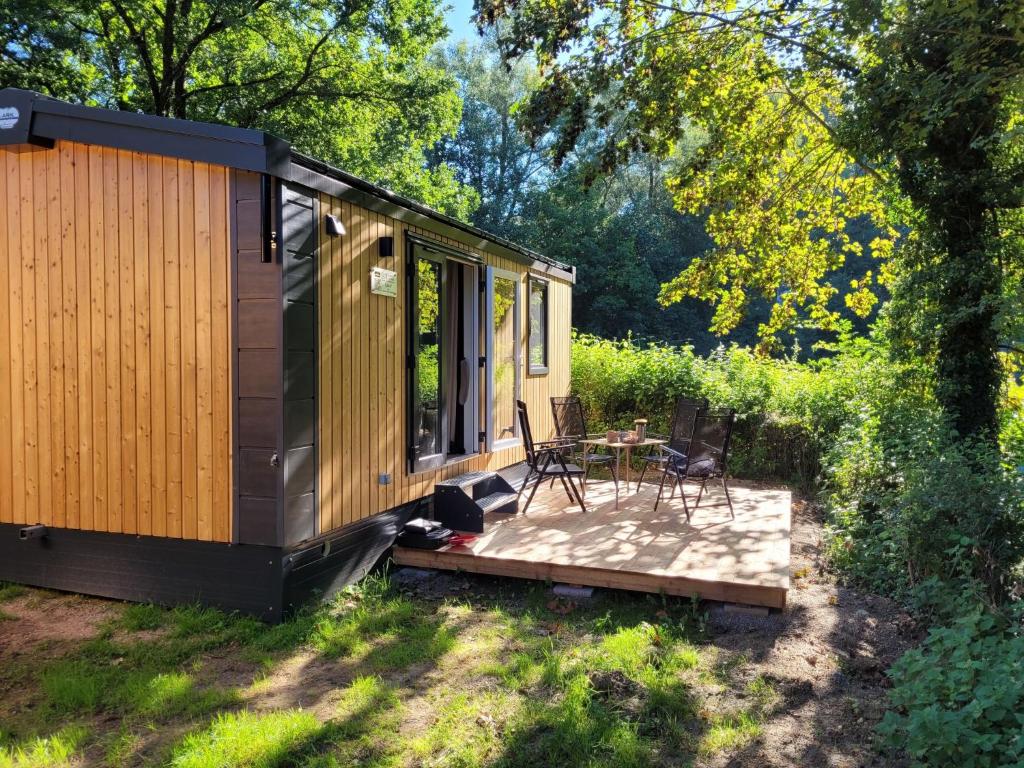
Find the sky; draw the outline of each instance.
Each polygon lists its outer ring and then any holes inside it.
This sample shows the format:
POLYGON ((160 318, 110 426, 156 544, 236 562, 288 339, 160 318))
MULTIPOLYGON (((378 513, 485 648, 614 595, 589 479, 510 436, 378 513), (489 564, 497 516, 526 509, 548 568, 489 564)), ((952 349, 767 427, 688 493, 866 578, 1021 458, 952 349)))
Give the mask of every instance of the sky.
POLYGON ((448 40, 453 43, 465 40, 476 41, 478 37, 475 26, 471 21, 473 13, 473 0, 447 0, 448 11, 446 15, 447 23, 451 30, 448 40))

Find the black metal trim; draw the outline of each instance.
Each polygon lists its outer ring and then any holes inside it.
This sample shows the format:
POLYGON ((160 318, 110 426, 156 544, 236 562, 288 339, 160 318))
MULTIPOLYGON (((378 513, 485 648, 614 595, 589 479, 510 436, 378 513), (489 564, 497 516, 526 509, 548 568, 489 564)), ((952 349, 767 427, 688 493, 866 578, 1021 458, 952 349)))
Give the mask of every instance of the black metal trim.
POLYGON ((30 91, 10 88, 0 90, 0 107, 10 103, 25 105, 30 111, 28 140, 66 140, 181 158, 278 175, 286 175, 290 162, 290 147, 288 143, 270 134, 255 130, 92 107, 65 102, 30 91))
POLYGON ((442 253, 458 260, 469 262, 475 265, 480 265, 484 263, 482 258, 470 252, 453 247, 430 238, 421 236, 406 230, 405 236, 409 242, 420 246, 429 251, 442 253))
POLYGON ((283 556, 284 582, 283 588, 285 611, 292 610, 312 598, 327 596, 341 588, 360 579, 381 564, 387 557, 397 535, 407 521, 429 502, 429 497, 400 506, 327 533, 314 540, 288 550, 283 556))
POLYGON ((230 207, 229 219, 230 223, 229 232, 230 317, 231 349, 231 403, 232 411, 231 434, 232 447, 231 449, 232 515, 230 535, 232 544, 239 544, 240 515, 239 506, 239 409, 238 341, 238 237, 237 186, 236 171, 232 171, 228 178, 228 184, 230 207))

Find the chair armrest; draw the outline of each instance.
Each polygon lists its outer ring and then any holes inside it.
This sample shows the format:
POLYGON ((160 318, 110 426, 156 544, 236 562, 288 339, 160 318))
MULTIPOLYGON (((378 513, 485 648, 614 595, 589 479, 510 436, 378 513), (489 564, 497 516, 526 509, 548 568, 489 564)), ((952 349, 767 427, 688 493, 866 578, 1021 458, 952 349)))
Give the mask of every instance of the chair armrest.
POLYGON ((670 457, 674 459, 687 459, 686 454, 680 452, 666 445, 665 446, 661 446, 661 450, 670 457))
POLYGON ((558 444, 539 447, 535 444, 534 448, 534 452, 538 457, 551 456, 557 459, 562 457, 567 447, 572 447, 565 444, 558 444))
POLYGON ((578 438, 568 436, 542 441, 534 441, 534 447, 541 448, 552 446, 564 447, 575 443, 578 438))

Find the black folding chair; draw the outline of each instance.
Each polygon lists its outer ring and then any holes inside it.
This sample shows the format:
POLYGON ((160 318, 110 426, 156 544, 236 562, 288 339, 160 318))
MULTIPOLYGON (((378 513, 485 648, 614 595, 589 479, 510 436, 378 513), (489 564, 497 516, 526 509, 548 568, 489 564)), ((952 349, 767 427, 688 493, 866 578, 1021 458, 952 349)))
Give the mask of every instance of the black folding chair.
MULTIPOLYGON (((678 453, 686 454, 689 449, 689 445, 696 418, 706 412, 708 407, 708 402, 706 398, 695 399, 680 397, 676 403, 667 447, 678 453)), ((664 470, 669 454, 654 450, 651 454, 639 457, 643 463, 637 486, 638 493, 647 469, 655 465, 664 470)))
POLYGON ((587 430, 582 402, 578 396, 569 396, 565 397, 551 397, 550 400, 556 436, 573 440, 569 453, 575 463, 582 463, 585 471, 581 481, 585 493, 587 473, 592 465, 612 464, 615 457, 607 453, 588 452, 586 446, 582 446, 577 442, 592 436, 587 430))
POLYGON ((547 441, 533 441, 526 403, 517 399, 516 406, 522 433, 528 471, 516 500, 532 480, 533 486, 522 512, 525 514, 539 486, 544 480, 557 478, 561 481, 570 501, 576 501, 583 511, 587 511, 582 497, 573 480, 574 476, 582 479, 584 473, 583 469, 574 464, 566 462, 564 452, 575 442, 570 438, 558 438, 547 441))
POLYGON ((693 510, 698 508, 709 480, 716 478, 721 479, 731 518, 735 517, 727 480, 728 451, 735 422, 735 410, 729 409, 721 412, 701 415, 694 420, 688 452, 684 454, 671 448, 665 449, 667 461, 655 505, 656 510, 661 498, 666 479, 671 478, 670 497, 674 492, 674 487, 678 484, 688 522, 690 518, 690 510, 686 499, 684 484, 686 480, 700 480, 701 485, 693 510))

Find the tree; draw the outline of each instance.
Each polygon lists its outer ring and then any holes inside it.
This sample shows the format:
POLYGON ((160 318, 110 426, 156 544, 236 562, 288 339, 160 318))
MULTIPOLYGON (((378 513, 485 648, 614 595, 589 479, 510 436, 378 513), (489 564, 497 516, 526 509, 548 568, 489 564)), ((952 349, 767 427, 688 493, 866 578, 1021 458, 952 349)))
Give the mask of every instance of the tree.
POLYGON ((427 60, 431 48, 447 33, 437 0, 311 0, 297 4, 288 0, 73 0, 57 4, 28 0, 12 0, 0 13, 0 84, 34 88, 62 98, 120 109, 263 129, 285 136, 297 148, 415 196, 458 216, 467 217, 476 201, 474 193, 459 186, 449 168, 425 169, 425 150, 458 125, 459 101, 452 78, 427 60))
POLYGON ((503 54, 512 60, 528 51, 537 60, 545 79, 522 113, 522 124, 537 137, 555 129, 555 158, 565 158, 589 126, 604 133, 594 174, 619 166, 633 154, 682 152, 689 158, 670 181, 680 209, 705 215, 715 249, 662 286, 663 303, 695 295, 716 302, 715 329, 728 330, 739 322, 754 295, 772 301, 772 312, 760 329, 765 345, 805 320, 827 330, 838 324, 837 289, 825 277, 865 249, 849 233, 849 222, 869 220, 881 232, 868 250, 881 264, 860 277, 845 302, 861 314, 870 311, 878 281, 897 291, 893 307, 908 306, 928 321, 916 323, 936 373, 936 393, 960 439, 995 440, 1000 334, 1008 311, 1004 278, 1022 262, 1018 238, 1008 237, 1008 221, 1019 227, 1024 183, 1022 104, 1024 89, 1024 15, 1017 0, 849 0, 845 1, 779 0, 741 5, 732 0, 621 0, 613 5, 589 0, 478 0, 478 21, 484 26, 501 21, 503 54), (900 231, 910 231, 893 258, 900 231))
POLYGON ((480 44, 472 45, 462 42, 437 53, 436 63, 457 79, 462 103, 462 115, 458 130, 452 136, 443 138, 431 153, 432 163, 452 166, 459 181, 477 190, 482 201, 471 216, 473 224, 498 235, 512 237, 520 222, 520 215, 529 195, 545 178, 549 165, 544 137, 537 137, 531 142, 517 124, 515 112, 517 105, 528 97, 540 81, 537 70, 527 58, 508 67, 502 62, 494 34, 489 34, 480 44))

